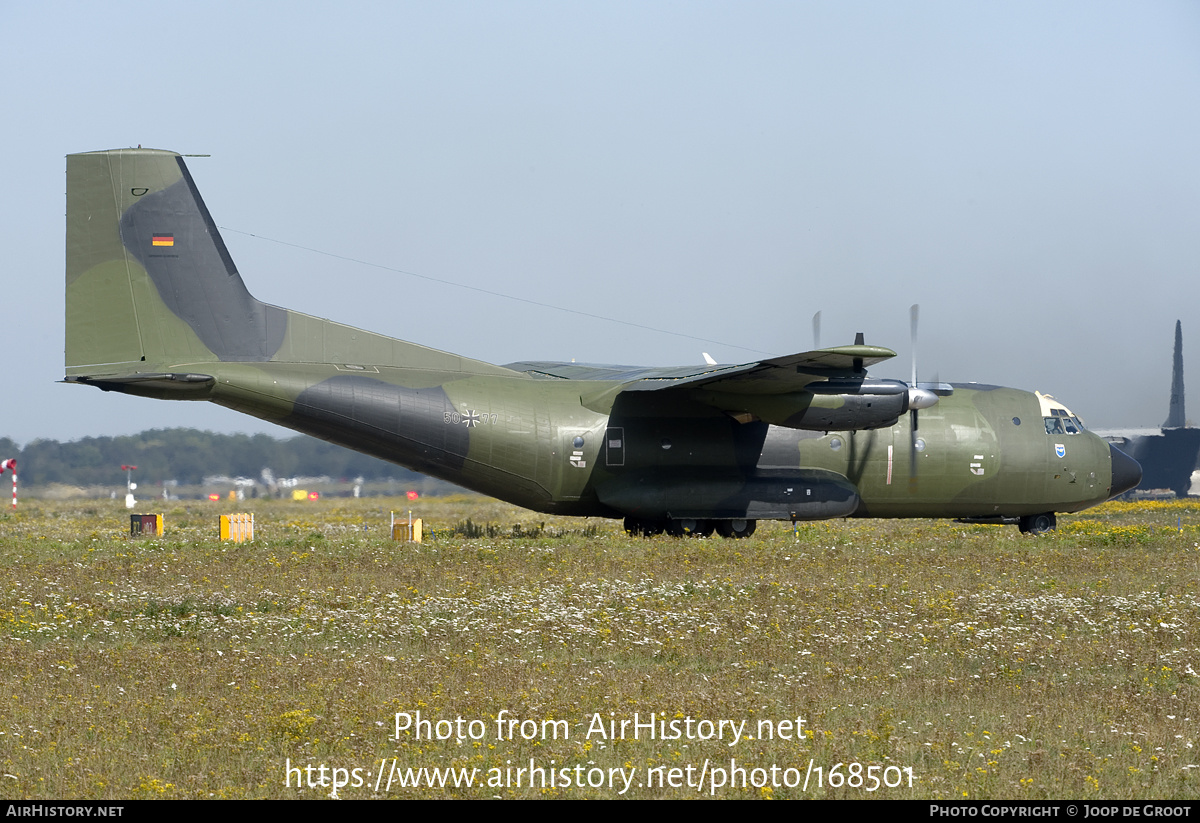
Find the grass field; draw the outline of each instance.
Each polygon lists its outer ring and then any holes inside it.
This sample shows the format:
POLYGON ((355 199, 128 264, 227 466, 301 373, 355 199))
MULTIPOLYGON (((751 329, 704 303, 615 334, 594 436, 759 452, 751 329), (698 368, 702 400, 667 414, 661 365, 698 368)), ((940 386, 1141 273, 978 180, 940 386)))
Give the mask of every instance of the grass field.
POLYGON ((1010 528, 929 521, 838 521, 790 526, 764 523, 749 540, 627 538, 615 522, 547 518, 480 498, 419 500, 414 513, 435 530, 421 546, 388 540, 388 511, 411 506, 402 500, 245 503, 257 518, 255 542, 219 543, 216 518, 231 504, 167 503, 138 508, 165 514, 166 536, 128 540, 128 513, 111 503, 23 503, 17 513, 0 514, 0 798, 327 798, 337 778, 339 797, 1102 798, 1197 798, 1200 739, 1200 504, 1109 504, 1079 517, 1061 517, 1057 534, 1031 539, 1010 528))

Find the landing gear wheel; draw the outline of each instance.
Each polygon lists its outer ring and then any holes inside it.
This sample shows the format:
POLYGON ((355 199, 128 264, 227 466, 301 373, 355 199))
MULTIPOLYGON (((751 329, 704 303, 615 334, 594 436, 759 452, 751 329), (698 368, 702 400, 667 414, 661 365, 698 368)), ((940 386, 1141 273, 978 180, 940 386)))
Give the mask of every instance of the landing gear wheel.
POLYGON ((663 521, 643 520, 639 518, 630 517, 626 517, 623 524, 625 532, 631 536, 636 536, 649 537, 662 534, 666 525, 663 521))
POLYGON ((1037 535, 1049 532, 1056 529, 1056 518, 1054 513, 1042 513, 1044 514, 1030 515, 1020 517, 1018 523, 1020 533, 1027 533, 1037 535))
POLYGON ((706 537, 712 534, 714 527, 712 521, 690 518, 668 520, 666 528, 667 533, 672 536, 677 537, 695 536, 706 537))
POLYGON ((733 520, 720 520, 716 522, 716 530, 722 537, 729 538, 745 538, 750 536, 755 532, 756 526, 756 520, 746 520, 737 519, 733 520))

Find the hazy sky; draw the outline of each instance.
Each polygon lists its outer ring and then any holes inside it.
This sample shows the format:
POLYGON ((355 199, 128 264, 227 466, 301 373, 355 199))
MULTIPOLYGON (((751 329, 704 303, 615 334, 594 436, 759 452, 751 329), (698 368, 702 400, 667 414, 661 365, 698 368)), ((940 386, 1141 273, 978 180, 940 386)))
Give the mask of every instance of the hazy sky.
MULTIPOLYGON (((250 290, 261 300, 492 362, 544 359, 655 365, 745 361, 812 348, 812 314, 823 312, 822 345, 849 343, 856 331, 900 354, 873 374, 906 378, 909 370, 908 306, 922 305, 921 377, 996 383, 1053 393, 1094 427, 1159 425, 1167 416, 1174 321, 1181 318, 1191 368, 1200 361, 1200 8, 1196 2, 612 2, 26 3, 0 2, 3 141, 0 231, 10 254, 4 277, 5 375, 0 437, 69 439, 183 425, 222 431, 288 432, 209 404, 158 402, 63 384, 64 154, 136 145, 212 155, 188 164, 250 290), (480 293, 479 289, 570 309, 564 312, 480 293)), ((1200 421, 1200 383, 1195 383, 1192 417, 1200 421)))

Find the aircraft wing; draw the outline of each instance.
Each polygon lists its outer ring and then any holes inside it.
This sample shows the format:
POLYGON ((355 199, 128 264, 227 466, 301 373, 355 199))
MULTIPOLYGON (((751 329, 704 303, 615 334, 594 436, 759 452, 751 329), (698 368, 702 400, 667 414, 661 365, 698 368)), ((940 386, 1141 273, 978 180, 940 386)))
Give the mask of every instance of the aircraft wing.
MULTIPOLYGON (((737 365, 703 365, 669 368, 641 368, 560 363, 515 363, 507 367, 544 379, 595 381, 609 386, 581 394, 581 400, 588 408, 609 410, 621 397, 640 406, 635 397, 650 401, 649 392, 667 391, 721 411, 740 422, 762 421, 780 426, 814 430, 856 430, 892 425, 910 406, 909 386, 898 381, 873 379, 866 376, 866 367, 895 356, 891 349, 858 344, 806 352, 737 365)), ((660 409, 660 404, 651 402, 646 409, 660 409)))
POLYGON ((741 394, 784 394, 803 390, 816 382, 861 377, 865 368, 895 356, 895 352, 887 348, 863 345, 851 345, 805 352, 737 365, 700 365, 689 367, 649 368, 542 362, 509 363, 508 368, 547 378, 622 382, 621 392, 658 391, 685 387, 691 389, 703 388, 710 391, 741 394))

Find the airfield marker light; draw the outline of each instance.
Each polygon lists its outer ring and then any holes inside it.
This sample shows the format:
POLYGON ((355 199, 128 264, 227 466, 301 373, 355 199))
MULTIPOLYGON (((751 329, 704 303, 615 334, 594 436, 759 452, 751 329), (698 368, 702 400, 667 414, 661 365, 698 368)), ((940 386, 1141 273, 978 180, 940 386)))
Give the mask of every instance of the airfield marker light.
POLYGON ((131 480, 131 471, 139 468, 134 465, 126 465, 124 464, 120 467, 127 472, 127 483, 126 506, 128 509, 132 509, 136 502, 132 493, 136 486, 131 480))

